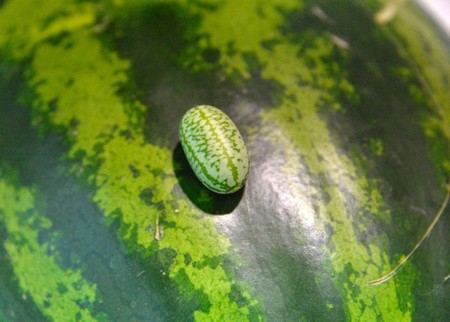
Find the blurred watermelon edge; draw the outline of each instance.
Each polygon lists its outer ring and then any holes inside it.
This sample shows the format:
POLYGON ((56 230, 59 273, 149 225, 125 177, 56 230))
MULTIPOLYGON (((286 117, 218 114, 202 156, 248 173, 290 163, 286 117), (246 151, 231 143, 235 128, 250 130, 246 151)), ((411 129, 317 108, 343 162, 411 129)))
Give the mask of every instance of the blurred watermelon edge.
POLYGON ((0 3, 0 321, 441 321, 450 320, 449 295, 450 245, 448 208, 428 240, 395 278, 380 286, 367 286, 367 282, 388 272, 416 243, 434 217, 443 199, 450 172, 450 42, 412 2, 405 5, 391 23, 381 26, 374 23, 373 16, 385 3, 377 1, 219 0, 42 1, 12 0, 0 3), (230 196, 219 196, 202 187, 189 168, 179 145, 178 124, 185 111, 201 103, 220 107, 233 119, 245 138, 252 163, 249 181, 243 190, 230 196))

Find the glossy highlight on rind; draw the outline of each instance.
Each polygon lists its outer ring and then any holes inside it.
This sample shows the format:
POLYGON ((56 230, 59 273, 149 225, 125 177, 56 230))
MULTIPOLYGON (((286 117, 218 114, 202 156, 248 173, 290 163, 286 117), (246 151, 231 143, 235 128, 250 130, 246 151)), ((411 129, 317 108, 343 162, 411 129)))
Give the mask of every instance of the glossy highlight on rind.
POLYGON ((182 119, 180 126, 180 139, 183 150, 192 169, 199 180, 208 188, 216 193, 227 194, 235 192, 243 187, 248 177, 249 171, 249 159, 247 150, 243 139, 236 126, 227 115, 217 108, 207 105, 200 105, 192 108, 186 112, 182 119))

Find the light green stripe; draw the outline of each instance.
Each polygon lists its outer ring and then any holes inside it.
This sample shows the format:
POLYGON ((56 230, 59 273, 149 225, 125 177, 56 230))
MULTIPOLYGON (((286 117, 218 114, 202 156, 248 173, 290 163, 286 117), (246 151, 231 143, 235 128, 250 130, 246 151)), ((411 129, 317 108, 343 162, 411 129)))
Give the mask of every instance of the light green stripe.
MULTIPOLYGON (((367 182, 349 158, 337 151, 327 125, 320 116, 318 108, 324 102, 338 104, 329 92, 336 91, 352 96, 353 88, 340 71, 330 75, 326 66, 319 62, 326 61, 332 55, 333 45, 329 39, 317 34, 305 34, 303 42, 309 44, 309 48, 301 48, 302 39, 295 35, 299 40, 299 45, 291 43, 289 38, 277 31, 284 25, 281 11, 288 12, 303 6, 301 1, 272 1, 268 2, 229 0, 213 10, 197 9, 202 12, 203 18, 197 31, 199 35, 206 35, 206 41, 201 41, 198 45, 203 49, 213 48, 220 51, 220 60, 224 73, 230 76, 239 75, 240 80, 250 78, 251 71, 245 60, 245 55, 250 54, 259 61, 261 77, 280 86, 280 103, 271 110, 260 114, 266 128, 278 126, 300 154, 312 176, 328 178, 326 184, 317 188, 329 197, 329 201, 316 201, 317 214, 323 223, 331 226, 333 230, 331 238, 335 251, 340 256, 329 256, 334 271, 340 275, 334 280, 344 299, 349 320, 372 320, 379 317, 385 320, 406 321, 411 319, 410 311, 400 309, 397 299, 397 292, 395 283, 390 283, 378 288, 366 288, 365 284, 371 278, 390 268, 388 255, 377 245, 366 246, 358 242, 358 232, 364 227, 354 225, 349 205, 355 200, 360 211, 372 202, 367 182), (311 68, 308 59, 317 63, 316 68, 311 68), (348 264, 353 272, 349 275, 345 272, 348 264), (353 292, 356 286, 361 292, 353 292), (269 42, 272 46, 264 46, 269 42), (233 51, 229 52, 231 46, 233 51)), ((191 58, 200 68, 207 67, 200 56, 191 58)), ((380 205, 372 204, 374 212, 381 211, 382 201, 378 200, 380 205)), ((273 136, 268 135, 268 140, 274 140, 273 136)), ((301 164, 293 165, 296 170, 301 164)), ((406 294, 403 289, 401 296, 406 294)), ((285 180, 289 180, 288 173, 285 180)))
MULTIPOLYGON (((249 320, 251 314, 262 320, 259 303, 239 286, 238 287, 248 304, 240 306, 228 296, 235 282, 233 276, 225 268, 225 258, 231 247, 229 240, 218 233, 213 218, 206 217, 178 194, 176 178, 172 168, 172 150, 149 144, 142 132, 142 116, 145 109, 138 101, 124 101, 117 93, 129 80, 129 63, 107 48, 92 33, 92 26, 68 31, 59 42, 47 43, 33 37, 32 28, 21 28, 28 23, 20 16, 15 16, 0 10, 0 21, 20 29, 20 34, 12 34, 1 28, 0 36, 7 40, 1 44, 15 44, 14 39, 32 39, 35 43, 35 50, 29 58, 30 62, 29 85, 35 93, 34 107, 35 115, 44 116, 44 122, 38 123, 42 127, 64 129, 71 143, 69 157, 75 161, 73 170, 88 181, 95 190, 94 200, 106 216, 119 218, 121 225, 121 234, 132 250, 144 250, 144 256, 156 250, 173 250, 176 255, 172 262, 167 263, 161 278, 167 275, 177 283, 180 291, 188 291, 184 295, 189 302, 196 295, 201 294, 198 308, 194 313, 196 318, 219 320, 225 311, 234 321, 249 320), (150 200, 141 200, 142 191, 151 191, 150 200), (213 267, 208 263, 212 260, 218 261, 213 267), (193 260, 189 263, 185 262, 186 255, 193 260), (131 169, 140 174, 136 179, 131 169), (180 279, 183 271, 186 278, 180 279)), ((53 11, 49 12, 40 3, 29 1, 26 6, 40 13, 40 18, 32 24, 43 23, 53 11)), ((11 0, 10 7, 17 6, 17 12, 25 2, 11 0)), ((19 59, 14 54, 8 59, 19 59)), ((91 14, 98 11, 92 7, 91 14)))
MULTIPOLYGON (((80 271, 74 271, 70 269, 62 269, 55 259, 58 255, 48 243, 40 244, 38 240, 40 233, 47 230, 52 226, 49 219, 36 212, 34 191, 26 187, 16 188, 5 179, 0 176, 0 223, 6 226, 7 236, 4 246, 9 256, 14 273, 24 297, 30 296, 40 311, 48 318, 55 321, 96 321, 90 311, 97 300, 96 287, 85 280, 80 271)), ((12 169, 7 169, 8 173, 12 173, 12 169)))

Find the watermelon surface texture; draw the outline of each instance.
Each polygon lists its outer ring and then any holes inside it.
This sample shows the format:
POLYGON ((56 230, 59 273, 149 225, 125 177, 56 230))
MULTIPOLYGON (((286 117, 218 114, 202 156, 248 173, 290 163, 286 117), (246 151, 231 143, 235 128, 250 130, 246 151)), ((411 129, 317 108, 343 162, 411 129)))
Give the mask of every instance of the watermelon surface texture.
POLYGON ((416 244, 432 222, 447 193, 447 183, 450 176, 450 41, 412 1, 405 4, 389 22, 378 23, 374 19, 389 1, 361 0, 251 0, 93 1, 9 0, 0 3, 0 321, 450 321, 450 210, 448 206, 429 237, 393 279, 374 287, 367 283, 389 272, 416 244), (232 194, 218 194, 209 190, 196 177, 180 144, 179 127, 184 113, 197 104, 217 106, 232 119, 245 141, 251 165, 245 186, 232 194))

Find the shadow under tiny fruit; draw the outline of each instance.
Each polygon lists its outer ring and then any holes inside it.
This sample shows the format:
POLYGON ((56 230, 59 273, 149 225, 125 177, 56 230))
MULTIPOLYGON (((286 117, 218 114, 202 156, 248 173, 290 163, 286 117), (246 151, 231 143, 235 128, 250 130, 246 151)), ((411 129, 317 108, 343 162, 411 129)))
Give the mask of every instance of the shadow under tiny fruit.
POLYGON ((209 214, 220 215, 231 213, 238 205, 243 195, 244 188, 232 194, 219 194, 212 191, 205 187, 195 175, 186 158, 180 142, 179 141, 173 151, 172 158, 173 168, 178 181, 183 191, 194 205, 204 212, 209 214))

